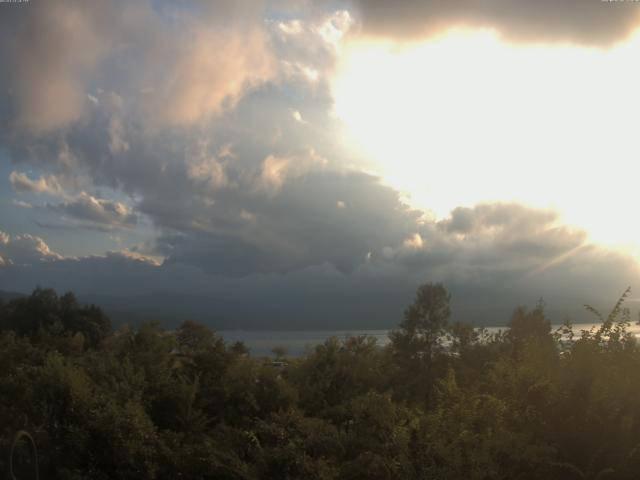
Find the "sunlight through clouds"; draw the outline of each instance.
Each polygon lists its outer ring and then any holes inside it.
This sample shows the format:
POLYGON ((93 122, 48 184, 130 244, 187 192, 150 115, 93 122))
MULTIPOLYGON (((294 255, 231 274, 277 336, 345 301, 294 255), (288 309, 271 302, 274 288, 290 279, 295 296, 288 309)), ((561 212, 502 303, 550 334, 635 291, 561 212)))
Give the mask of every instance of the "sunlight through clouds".
POLYGON ((414 206, 430 209, 440 218, 459 205, 470 205, 484 201, 519 201, 536 207, 557 208, 568 223, 587 229, 593 240, 618 245, 640 242, 640 226, 633 220, 636 204, 628 201, 637 184, 637 161, 640 154, 635 119, 640 108, 640 68, 636 60, 640 54, 640 35, 612 49, 579 48, 570 46, 512 45, 501 42, 493 31, 464 31, 458 30, 423 44, 400 45, 388 42, 353 42, 344 53, 340 70, 334 81, 335 112, 344 123, 355 147, 373 160, 378 172, 392 185, 408 193, 414 206))

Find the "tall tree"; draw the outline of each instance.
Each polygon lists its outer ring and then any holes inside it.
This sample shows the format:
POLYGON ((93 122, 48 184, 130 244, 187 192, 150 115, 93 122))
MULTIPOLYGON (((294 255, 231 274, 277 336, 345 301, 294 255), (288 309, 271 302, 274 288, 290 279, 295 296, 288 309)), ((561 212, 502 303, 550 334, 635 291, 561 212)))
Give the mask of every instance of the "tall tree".
POLYGON ((399 370, 395 380, 399 383, 399 388, 405 390, 409 396, 418 396, 428 400, 434 379, 435 367, 438 362, 437 355, 441 352, 443 339, 448 326, 448 321, 451 314, 450 305, 451 296, 441 283, 425 283, 417 289, 415 300, 404 312, 404 319, 400 324, 399 329, 390 333, 393 356, 399 370))
POLYGON ((450 305, 450 295, 442 284, 425 283, 418 288, 414 302, 404 311, 404 320, 399 324, 400 329, 391 333, 391 340, 397 353, 412 359, 421 358, 429 358, 440 349, 443 336, 448 325, 448 320, 451 314, 450 305))

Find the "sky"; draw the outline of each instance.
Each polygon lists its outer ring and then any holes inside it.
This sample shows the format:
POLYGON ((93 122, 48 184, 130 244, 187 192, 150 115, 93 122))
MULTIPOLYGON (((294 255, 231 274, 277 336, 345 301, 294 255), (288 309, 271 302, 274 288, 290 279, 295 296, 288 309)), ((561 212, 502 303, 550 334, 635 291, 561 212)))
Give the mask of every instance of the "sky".
MULTIPOLYGON (((610 301, 631 285, 631 307, 640 307, 640 224, 637 220, 640 147, 637 136, 640 101, 640 2, 592 0, 461 0, 453 3, 436 0, 281 0, 92 2, 34 0, 0 5, 0 289, 27 292, 39 285, 86 294, 131 295, 166 292, 281 303, 292 299, 309 307, 351 304, 363 318, 375 313, 366 299, 393 291, 393 305, 408 301, 419 283, 438 280, 454 291, 454 303, 474 291, 510 307, 542 297, 558 304, 610 301)), ((335 318, 355 310, 335 308, 335 318)))

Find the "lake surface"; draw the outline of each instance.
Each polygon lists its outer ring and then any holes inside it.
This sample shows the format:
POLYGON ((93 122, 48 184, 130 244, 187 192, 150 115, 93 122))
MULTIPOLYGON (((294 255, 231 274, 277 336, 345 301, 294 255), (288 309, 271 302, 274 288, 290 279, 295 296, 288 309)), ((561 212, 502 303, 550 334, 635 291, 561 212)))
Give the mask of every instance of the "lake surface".
MULTIPOLYGON (((340 339, 345 339, 351 336, 367 335, 376 338, 378 345, 383 346, 389 343, 388 334, 390 330, 328 330, 306 331, 264 331, 225 330, 216 332, 223 337, 226 342, 231 343, 241 340, 250 350, 251 355, 255 357, 268 356, 273 356, 272 349, 277 346, 286 348, 288 356, 299 357, 311 350, 317 345, 324 343, 329 337, 336 337, 340 339)), ((578 336, 581 330, 588 330, 592 328, 598 328, 600 324, 588 323, 573 324, 574 335, 578 336)), ((627 330, 640 339, 640 325, 632 323, 627 330)), ((494 333, 507 328, 503 327, 486 327, 487 332, 494 333)), ((552 331, 556 330, 560 325, 552 325, 552 331)))
POLYGON ((344 339, 353 336, 365 335, 375 337, 379 345, 383 346, 389 342, 388 335, 389 330, 334 330, 312 331, 248 331, 239 330, 235 331, 221 331, 217 332, 227 342, 232 343, 236 341, 242 341, 250 350, 251 356, 272 356, 272 348, 277 346, 286 348, 288 356, 298 357, 303 355, 317 345, 324 343, 328 338, 333 337, 344 339))

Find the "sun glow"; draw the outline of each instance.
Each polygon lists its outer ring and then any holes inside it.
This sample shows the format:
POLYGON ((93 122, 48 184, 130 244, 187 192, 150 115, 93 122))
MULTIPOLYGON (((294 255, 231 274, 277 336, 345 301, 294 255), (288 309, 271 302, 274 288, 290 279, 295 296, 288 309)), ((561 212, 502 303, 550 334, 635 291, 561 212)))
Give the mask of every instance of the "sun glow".
POLYGON ((588 230, 592 240, 636 251, 640 248, 640 223, 638 219, 640 168, 640 36, 606 51, 572 46, 526 46, 505 44, 491 31, 461 32, 457 31, 424 44, 401 47, 389 43, 347 45, 333 87, 336 114, 344 122, 350 142, 375 163, 375 169, 386 181, 410 195, 411 202, 442 217, 458 205, 470 205, 483 201, 516 201, 539 207, 558 209, 565 222, 588 230))

